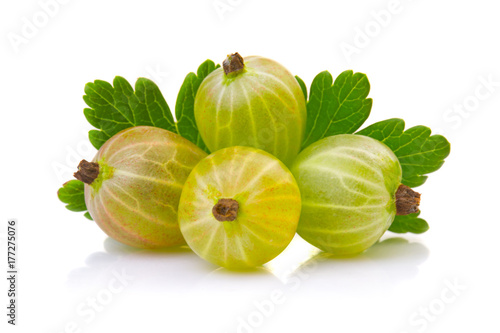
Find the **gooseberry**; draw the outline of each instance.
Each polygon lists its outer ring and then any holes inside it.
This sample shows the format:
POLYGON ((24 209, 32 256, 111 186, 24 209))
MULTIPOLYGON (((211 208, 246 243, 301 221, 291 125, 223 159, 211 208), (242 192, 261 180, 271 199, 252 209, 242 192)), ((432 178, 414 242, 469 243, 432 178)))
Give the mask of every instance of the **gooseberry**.
POLYGON ((261 149, 274 155, 288 166, 299 153, 304 135, 306 122, 306 108, 305 97, 295 77, 285 68, 280 64, 272 60, 257 56, 251 56, 243 58, 236 53, 228 56, 223 63, 223 67, 215 70, 204 79, 196 93, 194 109, 196 123, 202 138, 209 149, 213 152, 222 148, 233 146, 248 146, 261 149))
POLYGON ((98 151, 92 162, 82 161, 79 166, 75 177, 85 183, 84 190, 86 206, 93 219, 104 232, 113 239, 131 246, 142 248, 159 248, 185 244, 177 222, 177 208, 183 185, 193 167, 207 154, 195 145, 178 135, 160 128, 144 126, 138 126, 123 130, 109 139, 98 151))
POLYGON ((402 215, 417 212, 421 195, 401 184, 402 170, 398 159, 391 149, 384 144, 369 137, 351 134, 345 134, 328 137, 313 143, 299 154, 291 169, 298 183, 302 197, 302 211, 297 233, 304 239, 313 245, 325 251, 341 255, 348 255, 362 252, 375 243, 390 226, 397 214, 402 215))
POLYGON ((271 260, 284 250, 294 236, 300 215, 300 194, 296 181, 283 163, 269 153, 250 147, 230 147, 218 151, 203 159, 193 170, 186 181, 179 203, 179 225, 184 238, 193 251, 205 260, 227 268, 242 268, 259 266, 271 260))

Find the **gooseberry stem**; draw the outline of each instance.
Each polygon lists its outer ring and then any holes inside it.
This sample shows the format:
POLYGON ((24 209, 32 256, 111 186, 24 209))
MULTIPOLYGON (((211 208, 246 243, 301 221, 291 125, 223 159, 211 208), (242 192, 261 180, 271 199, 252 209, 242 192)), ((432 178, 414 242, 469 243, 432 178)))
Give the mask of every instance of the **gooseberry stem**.
POLYGON ((89 185, 93 183, 94 180, 98 177, 99 173, 99 164, 94 162, 89 162, 85 160, 83 160, 79 163, 78 168, 78 170, 74 175, 75 178, 89 185))
POLYGON ((418 212, 419 211, 420 197, 420 193, 414 191, 409 187, 405 185, 401 184, 398 188, 396 192, 395 199, 396 203, 397 215, 406 215, 418 212))
POLYGON ((217 220, 221 222, 230 221, 234 221, 237 217, 239 206, 238 202, 236 200, 227 198, 223 198, 218 200, 217 204, 213 207, 212 211, 213 215, 217 220))
POLYGON ((235 53, 227 56, 227 57, 223 62, 223 68, 226 75, 233 73, 238 72, 244 69, 244 61, 242 56, 237 52, 235 53))

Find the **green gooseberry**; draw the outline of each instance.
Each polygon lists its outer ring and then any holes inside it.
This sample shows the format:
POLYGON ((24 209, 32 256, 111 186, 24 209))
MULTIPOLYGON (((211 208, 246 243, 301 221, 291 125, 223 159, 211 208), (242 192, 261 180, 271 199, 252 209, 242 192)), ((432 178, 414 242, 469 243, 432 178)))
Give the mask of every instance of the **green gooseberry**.
POLYGON ((195 253, 207 261, 226 268, 245 268, 259 266, 274 258, 284 250, 295 235, 300 215, 300 193, 295 179, 283 163, 269 153, 254 148, 237 146, 220 150, 203 159, 192 171, 185 183, 180 200, 178 213, 180 229, 187 243, 195 253))
POLYGON ((196 123, 203 141, 212 152, 231 146, 248 146, 261 149, 274 155, 288 166, 299 153, 304 135, 306 123, 306 104, 304 95, 296 79, 285 67, 273 60, 258 56, 251 56, 243 58, 237 53, 228 56, 223 63, 223 67, 215 70, 204 79, 196 93, 194 109, 196 123))
POLYGON ((122 243, 139 248, 160 248, 185 244, 177 222, 177 208, 183 185, 193 167, 207 154, 191 142, 176 134, 160 128, 145 126, 138 126, 126 129, 111 137, 98 151, 92 162, 82 161, 79 166, 75 177, 85 183, 84 192, 87 209, 95 222, 108 236, 122 243))
POLYGON ((362 135, 346 134, 328 137, 318 141, 309 146, 299 154, 291 169, 300 188, 302 199, 302 211, 297 233, 304 239, 320 249, 334 254, 345 255, 360 253, 374 244, 390 226, 397 214, 402 215, 417 212, 420 199, 420 195, 401 183, 402 171, 399 160, 389 147, 374 139, 362 135))

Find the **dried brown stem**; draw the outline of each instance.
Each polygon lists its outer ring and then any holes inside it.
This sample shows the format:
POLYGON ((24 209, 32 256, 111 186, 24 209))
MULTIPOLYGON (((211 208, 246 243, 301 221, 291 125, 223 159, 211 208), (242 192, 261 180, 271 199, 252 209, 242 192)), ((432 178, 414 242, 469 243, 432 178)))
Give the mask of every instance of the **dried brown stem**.
POLYGON ((79 163, 78 167, 78 170, 74 175, 75 178, 89 185, 98 177, 99 173, 99 164, 94 162, 89 162, 85 160, 83 160, 79 163))
POLYGON ((395 195, 396 201, 397 215, 407 215, 413 213, 419 212, 420 197, 420 193, 415 192, 409 187, 405 185, 401 184, 397 190, 395 195))
POLYGON ((221 222, 228 221, 233 221, 237 218, 238 208, 239 210, 239 205, 237 201, 233 199, 224 198, 219 200, 212 210, 213 215, 217 220, 221 222))
POLYGON ((226 75, 236 72, 241 71, 244 67, 244 62, 243 57, 236 52, 236 53, 227 56, 227 57, 223 62, 223 68, 226 75))

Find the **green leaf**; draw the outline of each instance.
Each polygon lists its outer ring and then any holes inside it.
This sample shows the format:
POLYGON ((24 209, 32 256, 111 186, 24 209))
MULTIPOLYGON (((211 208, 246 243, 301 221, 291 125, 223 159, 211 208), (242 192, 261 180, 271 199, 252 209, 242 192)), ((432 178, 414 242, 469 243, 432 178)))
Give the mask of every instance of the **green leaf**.
POLYGON ((100 80, 88 83, 85 87, 85 94, 83 98, 89 108, 84 109, 84 114, 89 123, 98 129, 89 131, 89 138, 94 147, 98 149, 112 136, 129 127, 145 125, 162 128, 181 135, 208 152, 208 150, 199 135, 194 116, 194 99, 199 86, 205 77, 218 67, 211 60, 207 60, 199 66, 197 73, 189 73, 186 77, 178 95, 175 111, 178 122, 175 123, 170 109, 158 87, 154 82, 146 78, 138 78, 134 90, 127 80, 118 76, 113 80, 113 84, 100 80))
POLYGON ((307 88, 304 82, 300 77, 296 76, 295 77, 299 84, 304 95, 306 102, 307 100, 308 95, 307 88))
POLYGON ((406 233, 408 232, 418 234, 426 232, 429 228, 428 223, 424 219, 418 218, 420 212, 415 213, 407 215, 397 215, 395 219, 392 224, 388 230, 397 233, 406 233))
MULTIPOLYGON (((84 183, 78 180, 72 180, 65 183, 58 191, 58 196, 61 201, 66 204, 66 208, 72 211, 77 212, 86 211, 87 208, 85 203, 84 192, 84 183)), ((91 220, 90 214, 87 211, 84 215, 91 220)))
POLYGON ((316 76, 311 85, 309 99, 307 106, 307 114, 306 135, 302 147, 304 148, 313 143, 325 137, 339 134, 354 133, 365 121, 369 116, 372 105, 372 99, 367 98, 370 89, 370 85, 366 75, 361 73, 354 73, 350 70, 341 73, 337 78, 334 83, 331 74, 327 71, 321 72, 316 76))
POLYGON ((91 125, 99 129, 89 131, 89 138, 94 147, 98 149, 111 137, 122 130, 130 127, 143 125, 159 127, 176 133, 176 127, 170 110, 157 85, 152 81, 146 78, 139 78, 136 83, 134 92, 132 87, 124 78, 117 76, 114 80, 112 85, 107 82, 99 80, 86 84, 83 99, 90 108, 83 109, 85 116, 91 125))
POLYGON ((194 103, 196 94, 199 87, 204 78, 210 74, 214 70, 221 66, 219 65, 215 65, 213 61, 207 60, 200 65, 196 74, 191 72, 186 77, 182 85, 177 98, 175 110, 176 117, 178 121, 177 126, 178 133, 184 137, 197 145, 208 153, 210 153, 203 141, 198 131, 194 115, 194 103))
MULTIPOLYGON (((189 73, 186 77, 178 95, 175 111, 178 122, 174 121, 171 111, 157 85, 152 81, 146 78, 140 78, 136 81, 135 90, 125 78, 118 76, 113 80, 113 85, 105 81, 97 80, 86 84, 83 98, 89 108, 84 109, 84 115, 91 125, 98 129, 89 131, 89 138, 94 147, 98 149, 112 136, 127 128, 140 125, 159 127, 181 135, 206 151, 209 152, 202 140, 197 128, 194 116, 194 100, 198 89, 203 79, 219 66, 209 59, 199 66, 197 73, 189 73)), ((76 211, 86 211, 83 190, 83 183, 77 180, 70 180, 58 192, 58 196, 66 205, 69 210, 76 211)), ((84 216, 92 220, 88 211, 84 216)))
POLYGON ((404 130, 405 124, 403 120, 394 118, 376 123, 358 132, 357 134, 365 135, 376 139, 384 143, 391 148, 398 158, 401 164, 403 172, 403 176, 402 183, 413 188, 424 184, 427 178, 426 174, 431 173, 439 169, 443 164, 445 158, 450 154, 450 143, 441 135, 431 135, 431 131, 428 127, 422 126, 417 126, 404 130))

